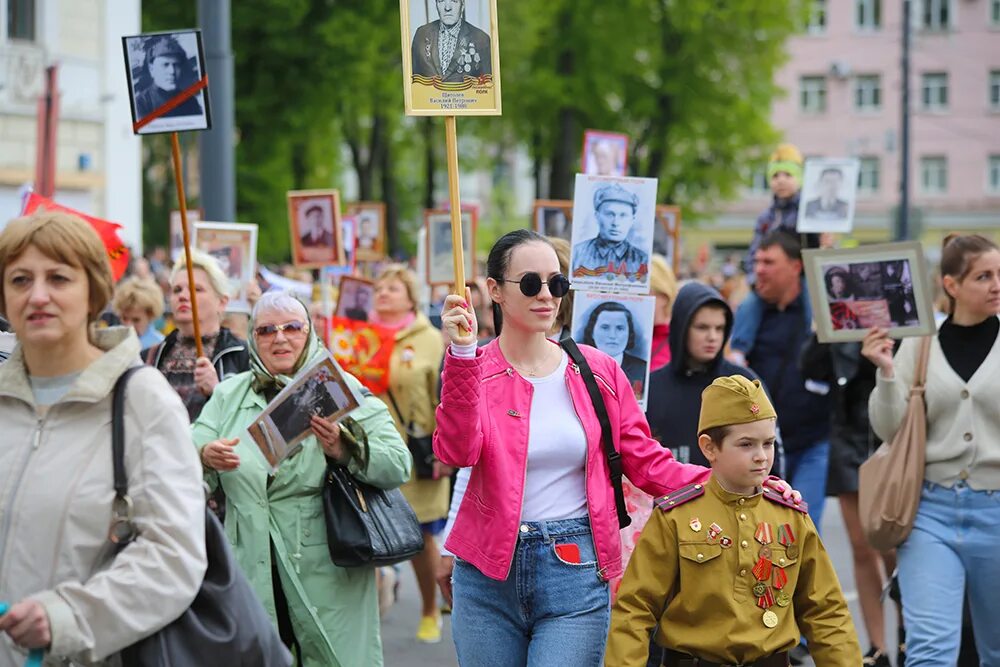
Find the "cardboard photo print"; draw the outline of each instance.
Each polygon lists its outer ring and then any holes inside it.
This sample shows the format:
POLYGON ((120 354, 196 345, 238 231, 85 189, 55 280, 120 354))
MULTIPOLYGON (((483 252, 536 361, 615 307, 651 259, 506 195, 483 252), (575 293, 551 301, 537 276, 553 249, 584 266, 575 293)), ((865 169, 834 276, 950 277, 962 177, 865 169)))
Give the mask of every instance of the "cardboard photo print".
POLYGON ((277 469, 281 462, 294 454, 305 439, 312 435, 310 423, 312 416, 317 415, 331 422, 336 422, 349 414, 360 405, 362 398, 347 382, 341 369, 328 351, 323 357, 300 371, 295 381, 284 388, 268 405, 261 414, 248 428, 248 432, 273 470, 277 469))
POLYGON ((929 274, 921 245, 917 242, 903 242, 844 249, 818 250, 803 250, 805 270, 819 341, 824 343, 861 341, 872 327, 888 329, 890 336, 896 338, 931 335, 936 331, 929 274))
POLYGON ((258 226, 254 224, 207 222, 195 223, 192 241, 192 246, 215 258, 228 279, 230 284, 228 311, 245 313, 249 314, 251 309, 247 296, 248 285, 255 279, 258 226))
POLYGON ((625 178, 590 176, 579 173, 576 177, 572 223, 571 280, 574 289, 646 294, 649 290, 649 262, 654 236, 657 180, 649 178, 625 178))
POLYGON ((572 228, 573 202, 568 200, 535 200, 533 206, 532 220, 534 230, 543 235, 563 239, 568 242, 571 240, 572 228))
POLYGON ((340 276, 338 300, 334 314, 338 317, 342 317, 353 320, 367 322, 369 313, 374 303, 375 284, 371 281, 349 276, 340 276))
POLYGON ((302 268, 318 268, 329 265, 343 264, 346 262, 342 235, 339 194, 338 190, 310 190, 308 191, 289 191, 287 195, 292 247, 293 264, 302 268))
POLYGON ((496 0, 400 0, 403 75, 405 112, 409 115, 427 116, 434 115, 501 115, 498 25, 496 0))
POLYGON ((205 59, 200 30, 179 31, 123 36, 122 40, 134 133, 145 134, 210 129, 211 120, 205 59))
POLYGON ((624 134, 589 129, 584 132, 584 140, 581 164, 581 169, 584 174, 600 176, 627 176, 627 160, 628 136, 624 134))
POLYGON ((680 237, 681 215, 680 206, 657 205, 656 210, 656 223, 654 227, 653 244, 653 253, 661 255, 666 258, 668 264, 676 274, 680 268, 680 237))
POLYGON ((645 410, 648 392, 649 362, 651 355, 653 321, 656 298, 652 296, 624 295, 613 295, 597 292, 577 292, 574 297, 574 304, 571 330, 574 341, 595 347, 615 359, 623 370, 641 407, 645 410))
POLYGON ((806 160, 796 228, 801 233, 848 233, 852 230, 860 164, 857 158, 814 158, 806 160))
POLYGON ((380 202, 356 202, 347 207, 347 213, 355 218, 356 234, 356 258, 361 261, 376 261, 386 257, 386 211, 385 204, 380 202))
MULTIPOLYGON (((451 213, 444 210, 426 210, 425 215, 425 227, 427 231, 427 245, 426 280, 429 285, 451 285, 454 281, 453 245, 451 231, 451 213)), ((474 250, 475 246, 475 214, 471 211, 463 210, 461 215, 462 223, 462 238, 464 247, 465 275, 467 283, 475 278, 474 250)))
MULTIPOLYGON (((169 250, 172 263, 176 261, 183 256, 183 242, 182 221, 181 212, 173 209, 170 213, 169 223, 170 231, 170 245, 169 250)), ((187 209, 187 218, 189 226, 189 234, 193 235, 194 225, 202 220, 202 209, 187 209)))

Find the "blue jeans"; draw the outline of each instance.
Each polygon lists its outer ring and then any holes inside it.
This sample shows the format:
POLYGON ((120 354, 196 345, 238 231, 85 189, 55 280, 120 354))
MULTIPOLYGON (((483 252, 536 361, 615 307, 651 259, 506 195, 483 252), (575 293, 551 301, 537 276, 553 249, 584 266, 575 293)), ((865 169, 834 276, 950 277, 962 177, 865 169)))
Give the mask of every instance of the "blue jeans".
POLYGON ((913 531, 898 549, 898 569, 907 644, 906 667, 955 665, 958 658, 962 631, 963 601, 967 592, 980 664, 986 667, 1000 667, 1000 588, 1000 491, 973 491, 963 481, 950 488, 925 481, 913 531))
POLYGON ((803 449, 791 451, 785 449, 784 454, 785 479, 802 494, 803 500, 808 503, 808 513, 819 533, 826 494, 826 486, 829 464, 830 440, 823 440, 803 449))
POLYGON ((485 576, 469 563, 456 559, 453 575, 453 598, 452 633, 461 667, 547 667, 554 665, 601 666, 610 620, 609 584, 598 577, 595 551, 588 517, 558 521, 522 522, 510 572, 505 581, 496 581, 485 576), (555 546, 573 543, 579 548, 579 564, 566 563, 557 553, 555 546))

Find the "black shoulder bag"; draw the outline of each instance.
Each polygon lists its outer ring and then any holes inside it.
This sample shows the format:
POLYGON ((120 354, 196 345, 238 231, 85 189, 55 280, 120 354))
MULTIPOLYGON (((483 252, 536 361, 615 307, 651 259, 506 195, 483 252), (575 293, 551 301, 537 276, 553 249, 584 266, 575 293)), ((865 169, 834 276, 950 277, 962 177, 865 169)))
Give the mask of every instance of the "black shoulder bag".
POLYGON ((433 444, 432 435, 418 436, 414 434, 414 423, 412 417, 407 422, 400 410, 391 390, 386 391, 394 409, 406 431, 406 444, 413 458, 414 469, 417 479, 435 479, 434 466, 436 459, 433 450, 433 444))
MULTIPOLYGON (((155 633, 124 649, 119 653, 123 667, 168 667, 182 665, 253 665, 285 667, 292 665, 292 655, 282 643, 275 626, 234 558, 221 525, 213 513, 205 509, 207 570, 199 591, 191 605, 181 616, 155 633)), ((124 411, 125 387, 129 377, 142 365, 129 369, 119 377, 113 390, 112 409, 112 439, 115 498, 113 502, 113 519, 109 538, 119 553, 139 535, 133 522, 132 500, 129 496, 125 465, 124 411)))
POLYGON ((610 422, 605 405, 594 375, 588 363, 576 344, 571 338, 565 338, 560 341, 560 345, 566 350, 572 360, 579 368, 601 426, 602 434, 602 442, 608 466, 611 483, 614 491, 616 508, 620 530, 630 525, 632 520, 627 511, 622 484, 623 471, 620 453, 615 449, 613 439, 610 422))

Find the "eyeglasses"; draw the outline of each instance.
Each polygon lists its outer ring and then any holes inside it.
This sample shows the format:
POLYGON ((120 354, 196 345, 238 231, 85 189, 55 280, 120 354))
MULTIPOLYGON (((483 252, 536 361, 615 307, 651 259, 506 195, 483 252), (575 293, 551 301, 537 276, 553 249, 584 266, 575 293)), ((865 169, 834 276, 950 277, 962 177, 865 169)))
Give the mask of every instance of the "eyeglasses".
POLYGON ((549 292, 555 298, 560 298, 566 295, 570 288, 570 282, 568 278, 562 274, 555 274, 547 281, 543 281, 538 273, 532 272, 524 274, 520 280, 501 279, 499 282, 515 283, 520 285, 520 290, 525 296, 532 297, 537 296, 540 292, 543 285, 548 285, 549 292))
POLYGON ((254 328, 254 333, 259 338, 273 338, 279 332, 288 332, 284 335, 288 337, 302 333, 306 330, 307 325, 300 321, 292 321, 287 323, 279 325, 266 325, 254 328))

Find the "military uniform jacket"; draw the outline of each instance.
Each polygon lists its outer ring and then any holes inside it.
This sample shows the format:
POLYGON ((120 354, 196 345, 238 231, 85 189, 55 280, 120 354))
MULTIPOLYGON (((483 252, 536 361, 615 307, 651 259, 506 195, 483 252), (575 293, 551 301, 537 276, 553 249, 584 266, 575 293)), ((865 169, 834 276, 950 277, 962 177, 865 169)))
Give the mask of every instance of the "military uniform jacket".
POLYGON ((630 281, 646 282, 648 272, 648 255, 627 241, 611 242, 596 237, 587 241, 577 244, 573 250, 574 263, 573 278, 582 277, 602 276, 608 274, 619 275, 630 281))
POLYGON ((816 664, 826 667, 861 665, 862 657, 854 627, 835 572, 815 528, 802 506, 795 510, 773 490, 748 497, 726 492, 713 476, 704 486, 693 485, 658 500, 630 561, 613 608, 606 658, 607 667, 646 665, 650 632, 658 623, 657 643, 670 649, 724 664, 744 664, 793 648, 804 634, 816 664), (765 612, 752 588, 758 581, 762 545, 754 535, 764 532, 764 539, 770 538, 770 574, 765 581, 771 596, 785 595, 783 607, 765 598, 777 621, 773 628, 764 623, 765 612), (760 529, 761 524, 770 525, 769 535, 760 529), (787 543, 779 544, 779 531, 787 543))

